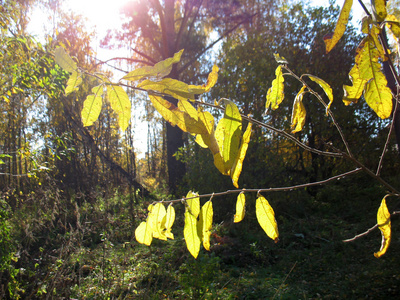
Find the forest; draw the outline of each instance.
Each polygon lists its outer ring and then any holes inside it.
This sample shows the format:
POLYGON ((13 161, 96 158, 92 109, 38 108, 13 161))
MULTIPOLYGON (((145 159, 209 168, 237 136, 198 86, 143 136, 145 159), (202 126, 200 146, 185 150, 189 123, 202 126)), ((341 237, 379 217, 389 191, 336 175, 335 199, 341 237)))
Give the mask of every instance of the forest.
MULTIPOLYGON (((119 9, 120 24, 101 35, 87 23, 87 17, 66 8, 70 0, 0 0, 0 105, 3 116, 0 121, 0 299, 399 299, 400 295, 400 172, 400 0, 331 0, 323 7, 315 1, 227 0, 127 0, 119 9), (38 35, 32 33, 33 11, 43 12, 45 26, 38 35), (356 7, 364 12, 361 18, 352 18, 356 7), (106 59, 98 54, 103 50, 110 54, 106 59)), ((99 1, 94 10, 117 4, 99 1)))

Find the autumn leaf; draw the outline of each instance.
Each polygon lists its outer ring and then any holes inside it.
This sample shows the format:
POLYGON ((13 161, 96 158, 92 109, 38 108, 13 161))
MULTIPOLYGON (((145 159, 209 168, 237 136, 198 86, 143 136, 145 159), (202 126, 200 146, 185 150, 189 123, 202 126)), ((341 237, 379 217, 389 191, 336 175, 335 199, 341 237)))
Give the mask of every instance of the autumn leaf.
POLYGON ((343 101, 345 105, 349 105, 351 103, 356 103, 361 96, 364 90, 365 85, 368 81, 364 79, 360 78, 358 66, 359 65, 355 64, 349 73, 349 77, 353 85, 352 86, 346 85, 343 86, 344 92, 343 101))
POLYGON ((284 79, 281 65, 279 65, 276 70, 275 72, 276 78, 274 79, 272 83, 272 87, 268 90, 266 98, 267 99, 266 104, 266 112, 271 106, 271 109, 275 110, 277 109, 284 98, 284 79))
POLYGON ((78 72, 74 71, 70 76, 67 82, 67 85, 65 89, 65 95, 67 96, 73 92, 76 91, 78 91, 79 87, 82 83, 83 82, 82 79, 81 74, 78 72))
POLYGON ((81 116, 83 125, 86 126, 90 126, 94 124, 94 123, 98 118, 101 111, 102 106, 102 102, 103 86, 101 85, 93 88, 92 89, 93 94, 89 95, 88 95, 83 104, 83 108, 81 112, 81 116))
POLYGON ((213 218, 213 208, 211 200, 208 200, 202 207, 200 213, 200 218, 198 226, 199 226, 199 231, 201 238, 202 239, 204 248, 208 251, 210 250, 210 239, 212 226, 213 218))
POLYGON ((230 173, 232 180, 233 184, 237 189, 238 187, 238 180, 242 170, 243 165, 243 161, 244 161, 250 140, 251 134, 252 123, 248 123, 246 130, 243 135, 240 148, 239 149, 237 157, 230 173))
POLYGON ((167 240, 167 238, 164 231, 166 228, 165 224, 166 222, 166 211, 165 206, 161 203, 156 203, 152 209, 153 210, 149 213, 152 214, 154 218, 153 233, 153 237, 162 240, 167 240))
POLYGON ((208 78, 206 84, 204 85, 205 91, 206 92, 210 91, 211 88, 216 84, 218 77, 218 73, 219 69, 218 66, 214 65, 212 69, 212 71, 208 76, 208 78))
POLYGON ((76 72, 77 70, 77 66, 75 62, 64 49, 65 48, 59 47, 58 46, 55 50, 55 61, 61 68, 70 73, 76 72))
POLYGON ((353 0, 345 0, 340 14, 333 34, 332 37, 327 37, 329 38, 324 39, 324 41, 326 45, 326 53, 330 52, 337 43, 340 40, 344 33, 347 25, 351 10, 353 2, 353 0))
POLYGON ((377 215, 377 220, 378 228, 380 229, 382 237, 382 241, 380 250, 378 252, 374 253, 374 256, 378 258, 385 254, 390 244, 391 240, 391 225, 390 214, 387 207, 386 202, 386 197, 384 197, 378 210, 377 215))
POLYGON ((263 196, 259 196, 256 201, 256 213, 257 219, 260 225, 269 237, 276 242, 278 242, 279 238, 278 239, 279 236, 277 224, 275 219, 275 215, 273 210, 269 203, 263 196))
POLYGON ((301 131, 305 123, 306 119, 306 111, 303 103, 302 101, 304 93, 305 95, 304 89, 305 91, 306 86, 303 86, 296 96, 294 102, 292 112, 291 124, 292 130, 293 128, 292 133, 295 133, 301 131))
POLYGON ((197 218, 200 212, 200 199, 198 196, 198 194, 191 191, 189 191, 186 196, 186 198, 190 198, 192 199, 187 199, 186 201, 188 208, 189 211, 193 214, 195 218, 197 218))
POLYGON ((312 75, 307 75, 311 80, 315 82, 323 89, 329 100, 329 102, 326 108, 326 113, 328 116, 328 111, 333 101, 333 94, 332 89, 329 84, 320 78, 316 76, 312 75))
POLYGON ((127 94, 121 86, 111 84, 107 86, 107 94, 110 105, 113 110, 118 116, 118 123, 121 130, 124 131, 126 130, 129 124, 131 116, 131 103, 127 94))
POLYGON ((172 232, 171 231, 172 225, 174 224, 175 218, 175 211, 174 207, 170 204, 167 209, 166 213, 165 228, 165 235, 167 238, 174 239, 174 236, 172 232))
POLYGON ((145 222, 141 222, 139 226, 136 228, 135 233, 135 237, 138 242, 145 245, 150 246, 153 238, 152 233, 152 229, 148 222, 147 221, 145 222))
POLYGON ((152 77, 161 78, 166 76, 170 73, 172 69, 172 65, 180 61, 182 54, 184 50, 182 50, 174 54, 174 56, 166 59, 157 63, 153 66, 147 66, 140 68, 134 70, 130 72, 121 79, 132 81, 137 81, 146 78, 152 77))
POLYGON ((186 244, 187 248, 191 254, 196 259, 200 250, 201 240, 198 234, 197 225, 197 220, 195 216, 187 209, 186 209, 184 221, 184 237, 186 244))
POLYGON ((234 223, 237 223, 242 221, 244 217, 245 213, 245 195, 243 192, 238 195, 236 205, 236 212, 234 216, 234 223))

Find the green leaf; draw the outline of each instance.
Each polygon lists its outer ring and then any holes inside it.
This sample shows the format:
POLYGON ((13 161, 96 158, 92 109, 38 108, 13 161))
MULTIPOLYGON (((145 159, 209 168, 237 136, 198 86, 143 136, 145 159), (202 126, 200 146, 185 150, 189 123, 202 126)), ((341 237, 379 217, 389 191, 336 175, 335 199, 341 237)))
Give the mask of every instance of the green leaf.
POLYGON ((82 79, 81 74, 77 72, 73 72, 70 76, 67 82, 67 85, 65 89, 65 94, 66 96, 70 94, 75 91, 79 91, 79 87, 82 83, 82 79))
POLYGON ((278 228, 277 225, 274 212, 272 208, 268 202, 263 196, 259 196, 256 201, 256 213, 257 219, 260 225, 269 237, 276 242, 278 242, 279 238, 278 228))
POLYGON ((55 50, 55 61, 61 68, 70 73, 76 72, 77 70, 77 66, 75 62, 64 49, 65 48, 59 47, 58 46, 55 50))
POLYGON ((201 240, 198 234, 197 225, 197 220, 195 216, 188 210, 187 209, 185 213, 184 226, 184 237, 186 244, 187 248, 191 254, 196 259, 200 250, 201 240))
POLYGON ((312 75, 307 75, 310 79, 318 84, 324 91, 328 97, 329 101, 329 102, 326 109, 326 114, 328 114, 328 110, 329 110, 331 105, 333 101, 333 94, 332 89, 329 84, 320 78, 312 75))
POLYGON ((222 157, 224 165, 224 170, 223 174, 230 175, 231 169, 237 157, 239 150, 241 135, 242 123, 242 119, 239 111, 236 105, 232 101, 225 99, 220 100, 225 103, 225 111, 224 116, 219 122, 215 131, 215 136, 219 149, 220 154, 222 157))
POLYGON ((326 45, 326 53, 330 52, 337 43, 340 40, 344 33, 347 25, 351 10, 353 2, 353 0, 345 0, 340 14, 333 34, 332 37, 325 38, 324 41, 326 45))
POLYGON ((210 249, 210 239, 212 226, 213 218, 213 208, 211 200, 208 200, 202 207, 200 212, 199 229, 203 243, 204 248, 209 251, 210 249))
POLYGON ((295 133, 301 131, 305 123, 306 119, 306 111, 303 103, 302 100, 305 93, 304 91, 306 87, 307 86, 303 86, 296 96, 294 102, 292 112, 291 123, 292 133, 295 133))
POLYGON ((237 223, 242 221, 244 217, 245 213, 245 195, 243 192, 238 195, 236 205, 236 212, 234 216, 234 223, 237 223))
POLYGON ((184 50, 182 50, 174 54, 174 56, 166 59, 157 63, 153 66, 146 66, 132 71, 126 75, 121 79, 132 81, 136 81, 145 78, 153 77, 160 78, 167 76, 172 70, 172 65, 180 61, 182 54, 184 50))
POLYGON ((101 111, 102 105, 102 101, 103 87, 102 85, 95 87, 91 90, 94 94, 90 95, 89 94, 83 104, 83 108, 81 112, 81 116, 82 120, 84 126, 91 126, 98 118, 101 111))
POLYGON ((274 79, 272 83, 272 87, 268 90, 266 98, 267 99, 266 104, 266 112, 271 106, 271 109, 275 110, 277 109, 284 98, 284 79, 281 65, 279 65, 276 70, 275 72, 276 78, 274 79))
POLYGON ((190 190, 186 196, 186 198, 190 198, 192 199, 187 199, 186 202, 188 206, 188 210, 193 214, 195 218, 197 218, 200 212, 200 199, 198 196, 198 194, 191 191, 190 190))
POLYGON ((116 114, 117 112, 119 126, 123 132, 128 128, 131 115, 131 103, 127 94, 124 89, 120 86, 116 85, 107 85, 107 94, 111 107, 116 114))
POLYGON ((172 232, 171 233, 171 229, 175 220, 175 211, 174 207, 170 204, 167 209, 166 215, 165 226, 166 232, 165 230, 165 235, 167 238, 174 239, 174 236, 172 232))
POLYGON ((236 159, 231 171, 231 176, 233 184, 237 189, 238 187, 238 180, 242 170, 244 158, 245 158, 248 147, 249 142, 250 142, 252 123, 249 122, 245 132, 243 135, 241 145, 236 159))
POLYGON ((374 256, 378 258, 385 254, 390 244, 391 240, 391 223, 390 214, 387 207, 386 202, 386 196, 385 196, 382 201, 377 213, 377 220, 378 228, 380 229, 382 237, 381 247, 379 251, 375 253, 374 252, 374 256))
POLYGON ((138 242, 145 245, 150 246, 152 241, 152 230, 151 226, 149 226, 148 222, 141 222, 139 226, 136 228, 135 233, 135 237, 138 242))

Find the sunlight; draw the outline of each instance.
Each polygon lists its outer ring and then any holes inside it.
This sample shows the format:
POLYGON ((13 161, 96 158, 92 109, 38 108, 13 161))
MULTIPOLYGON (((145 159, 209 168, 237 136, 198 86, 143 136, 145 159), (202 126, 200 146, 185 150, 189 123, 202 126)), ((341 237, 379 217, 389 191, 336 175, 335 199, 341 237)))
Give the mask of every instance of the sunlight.
POLYGON ((115 29, 120 28, 122 23, 122 19, 120 15, 120 10, 126 3, 134 1, 132 0, 69 0, 65 2, 65 8, 66 8, 77 14, 79 14, 87 18, 89 27, 95 27, 99 35, 101 35, 109 29, 115 29))

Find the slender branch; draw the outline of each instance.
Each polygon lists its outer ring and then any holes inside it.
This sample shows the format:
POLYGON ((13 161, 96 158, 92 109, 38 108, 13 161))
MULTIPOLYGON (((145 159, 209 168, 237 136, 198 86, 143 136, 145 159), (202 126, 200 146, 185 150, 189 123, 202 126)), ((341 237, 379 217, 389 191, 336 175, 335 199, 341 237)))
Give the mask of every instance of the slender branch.
POLYGON ((135 48, 131 48, 131 50, 138 54, 149 61, 149 62, 146 63, 150 65, 150 61, 153 65, 157 63, 157 61, 153 58, 140 51, 135 48))
POLYGON ((362 7, 367 16, 371 17, 371 14, 370 13, 364 4, 362 0, 358 0, 359 3, 362 7))
MULTIPOLYGON (((331 152, 319 150, 308 146, 300 141, 294 136, 290 134, 283 130, 278 129, 274 127, 259 121, 251 117, 241 114, 242 118, 248 121, 261 127, 263 127, 278 134, 283 136, 288 139, 292 141, 300 147, 307 151, 315 153, 319 155, 323 155, 333 157, 340 157, 344 156, 340 153, 331 152)), ((212 107, 220 110, 224 110, 224 108, 220 106, 204 102, 198 101, 194 101, 197 103, 201 105, 212 107)))
POLYGON ((314 186, 326 184, 330 182, 338 180, 350 175, 360 172, 363 169, 358 168, 353 170, 346 172, 336 176, 331 177, 325 180, 308 183, 291 186, 286 187, 270 188, 248 189, 244 189, 228 190, 221 192, 216 192, 190 197, 183 197, 179 199, 169 200, 156 201, 156 202, 171 203, 177 203, 191 199, 196 198, 207 198, 226 195, 231 194, 238 194, 244 192, 270 193, 273 192, 285 192, 292 191, 309 187, 314 186))
POLYGON ((369 234, 371 232, 377 228, 378 228, 378 224, 375 224, 374 226, 370 228, 366 231, 362 233, 357 235, 352 238, 344 240, 342 241, 345 242, 351 242, 357 239, 369 234))

